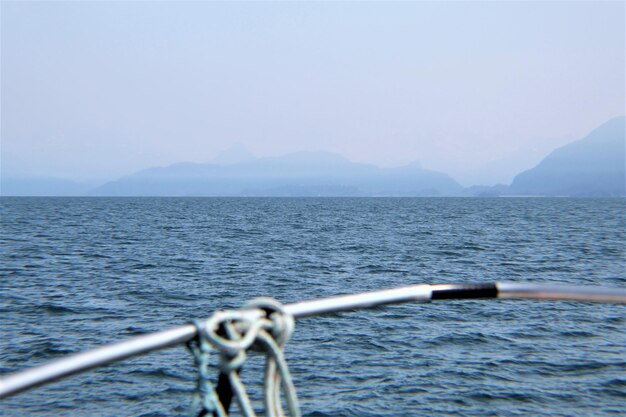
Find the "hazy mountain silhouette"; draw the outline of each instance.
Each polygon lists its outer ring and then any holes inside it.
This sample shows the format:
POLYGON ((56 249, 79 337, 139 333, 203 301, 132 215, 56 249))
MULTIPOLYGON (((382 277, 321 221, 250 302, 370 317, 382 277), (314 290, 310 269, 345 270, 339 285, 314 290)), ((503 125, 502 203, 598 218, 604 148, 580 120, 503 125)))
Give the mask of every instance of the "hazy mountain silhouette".
POLYGON ((417 162, 397 168, 382 168, 370 164, 354 163, 338 154, 327 152, 297 152, 281 156, 257 158, 239 145, 227 150, 210 163, 179 163, 164 167, 150 168, 105 184, 90 191, 90 185, 51 178, 13 178, 2 175, 0 193, 5 196, 74 196, 83 195, 106 196, 481 196, 490 197, 502 195, 575 196, 626 196, 626 118, 622 116, 609 120, 582 139, 556 149, 533 168, 517 175, 511 185, 461 187, 454 179, 443 173, 423 169, 417 162))
POLYGON ((91 195, 126 196, 311 196, 356 196, 414 196, 459 195, 463 188, 446 174, 422 169, 418 163, 396 168, 381 168, 374 165, 353 163, 337 153, 321 152, 298 152, 276 157, 255 158, 228 165, 188 163, 182 163, 160 168, 151 168, 106 184, 92 191, 91 195))
POLYGON ((516 175, 506 194, 519 195, 560 196, 626 196, 626 117, 615 117, 594 130, 582 139, 556 149, 545 158, 535 167, 516 175))

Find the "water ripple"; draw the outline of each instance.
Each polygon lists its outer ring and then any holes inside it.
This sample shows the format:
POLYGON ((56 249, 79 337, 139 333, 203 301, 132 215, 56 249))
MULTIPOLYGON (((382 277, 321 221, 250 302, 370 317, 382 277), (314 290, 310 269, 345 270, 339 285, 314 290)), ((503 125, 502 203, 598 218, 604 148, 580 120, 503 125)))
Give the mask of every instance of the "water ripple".
MULTIPOLYGON (((0 344, 0 371, 6 373, 106 343, 206 317, 215 309, 235 307, 256 296, 272 296, 285 302, 420 283, 477 282, 501 280, 618 286, 626 285, 626 206, 622 199, 386 199, 58 198, 1 198, 0 313, 2 317, 0 344)), ((618 306, 566 303, 491 301, 439 302, 403 305, 299 321, 286 351, 306 416, 516 416, 610 416, 626 414, 625 309, 618 306)), ((181 346, 85 373, 1 402, 0 416, 157 416, 186 415, 195 381, 192 358, 181 346)), ((256 395, 263 370, 259 358, 252 355, 242 374, 256 395)))

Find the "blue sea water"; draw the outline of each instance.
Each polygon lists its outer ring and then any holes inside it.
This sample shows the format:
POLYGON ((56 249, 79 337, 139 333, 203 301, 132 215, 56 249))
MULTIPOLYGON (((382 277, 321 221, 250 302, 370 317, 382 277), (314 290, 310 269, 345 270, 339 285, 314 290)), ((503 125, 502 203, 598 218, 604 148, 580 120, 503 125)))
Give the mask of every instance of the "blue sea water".
MULTIPOLYGON (((0 271, 0 373, 5 374, 134 335, 164 329, 210 315, 213 310, 240 306, 253 297, 270 296, 287 303, 301 300, 422 283, 514 281, 622 287, 626 286, 626 206, 623 199, 301 198, 1 198, 0 271)), ((394 306, 299 320, 286 352, 305 416, 613 416, 626 414, 626 309, 622 306, 584 303, 495 300, 470 300, 394 306)), ((176 347, 75 376, 0 402, 0 416, 157 416, 186 415, 195 383, 191 355, 182 347, 176 347)), ((262 361, 253 355, 242 374, 256 399, 262 361)))

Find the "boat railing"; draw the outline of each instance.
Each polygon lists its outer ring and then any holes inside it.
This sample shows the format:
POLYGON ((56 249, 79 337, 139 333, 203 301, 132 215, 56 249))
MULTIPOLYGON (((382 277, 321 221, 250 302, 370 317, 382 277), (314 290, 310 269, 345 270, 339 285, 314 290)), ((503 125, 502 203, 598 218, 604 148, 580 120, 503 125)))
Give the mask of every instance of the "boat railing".
MULTIPOLYGON (((299 302, 282 306, 285 313, 294 319, 376 307, 384 305, 414 302, 427 302, 433 300, 447 300, 493 298, 508 299, 558 300, 626 304, 626 288, 616 288, 528 283, 496 282, 494 283, 432 284, 422 284, 390 289, 299 302)), ((91 369, 150 352, 189 342, 197 338, 204 323, 188 324, 162 331, 133 337, 127 340, 79 353, 42 365, 4 376, 0 381, 0 398, 6 398, 39 386, 91 369)), ((266 312, 258 308, 238 309, 239 316, 251 322, 265 316, 266 312)))

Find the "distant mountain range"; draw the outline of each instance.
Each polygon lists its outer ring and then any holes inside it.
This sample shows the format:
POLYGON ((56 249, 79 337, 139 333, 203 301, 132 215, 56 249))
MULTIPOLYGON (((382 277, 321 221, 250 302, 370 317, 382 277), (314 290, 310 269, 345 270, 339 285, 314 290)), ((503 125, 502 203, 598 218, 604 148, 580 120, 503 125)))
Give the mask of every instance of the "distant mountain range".
POLYGON ((340 155, 328 152, 298 152, 276 157, 256 158, 240 146, 211 163, 179 163, 164 167, 150 168, 91 189, 85 185, 63 180, 45 179, 20 179, 2 178, 1 195, 80 195, 103 196, 517 196, 626 196, 626 117, 617 117, 600 126, 584 138, 554 150, 535 167, 517 175, 511 185, 479 186, 464 188, 449 176, 443 173, 424 169, 417 163, 395 168, 383 168, 368 164, 353 163, 340 155))
POLYGON ((446 174, 423 169, 417 163, 397 168, 381 168, 374 165, 353 163, 340 155, 328 152, 297 152, 281 156, 250 159, 229 165, 186 163, 181 163, 161 168, 151 168, 106 184, 94 190, 89 194, 107 196, 433 196, 462 194, 463 188, 446 174))

